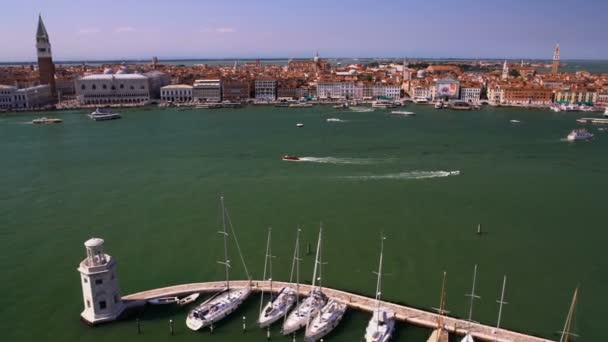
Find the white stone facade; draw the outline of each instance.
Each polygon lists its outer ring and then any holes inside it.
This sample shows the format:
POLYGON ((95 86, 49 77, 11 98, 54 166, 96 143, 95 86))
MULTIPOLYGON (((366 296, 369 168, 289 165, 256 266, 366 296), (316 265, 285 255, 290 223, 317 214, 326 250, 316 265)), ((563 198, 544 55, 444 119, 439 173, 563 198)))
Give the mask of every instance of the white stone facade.
POLYGON ((75 81, 75 89, 78 101, 82 104, 92 104, 96 105, 115 104, 146 104, 152 99, 160 98, 160 88, 169 83, 170 79, 166 74, 158 72, 153 72, 146 74, 136 74, 128 73, 127 69, 123 67, 119 72, 115 73, 108 68, 103 74, 98 74, 90 75, 79 78, 75 81))
POLYGON ((89 323, 95 324, 114 320, 119 317, 124 310, 125 306, 121 299, 121 295, 116 274, 116 260, 109 255, 105 254, 103 246, 104 240, 97 238, 91 238, 84 243, 87 253, 87 257, 79 264, 80 280, 82 289, 84 308, 81 314, 82 318, 89 323))
POLYGON ((277 80, 255 80, 255 99, 258 101, 275 101, 277 97, 277 80))
POLYGON ((30 109, 43 107, 51 104, 53 101, 50 85, 41 85, 20 89, 13 86, 6 86, 0 85, 0 109, 30 109))
POLYGON ((470 103, 475 104, 479 104, 481 95, 481 88, 479 87, 463 87, 460 89, 461 95, 461 100, 470 103))
POLYGON ((319 82, 317 86, 317 96, 321 99, 326 99, 330 98, 335 99, 352 99, 357 98, 357 94, 362 92, 357 90, 355 84, 351 82, 319 82))
POLYGON ((193 86, 192 94, 193 100, 197 101, 206 102, 221 102, 222 98, 222 84, 221 80, 217 79, 205 79, 201 80, 196 80, 193 86))
POLYGON ((193 100, 193 87, 188 85, 170 85, 161 88, 160 93, 161 101, 170 102, 189 102, 193 100))

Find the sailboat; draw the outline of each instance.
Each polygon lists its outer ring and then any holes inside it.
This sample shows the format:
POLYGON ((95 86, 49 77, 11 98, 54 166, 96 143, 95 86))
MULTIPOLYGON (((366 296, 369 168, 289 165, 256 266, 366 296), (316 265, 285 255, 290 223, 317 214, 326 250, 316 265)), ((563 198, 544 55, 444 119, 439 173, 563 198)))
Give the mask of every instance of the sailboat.
MULTIPOLYGON (((280 291, 276 298, 270 300, 263 309, 260 304, 260 308, 261 308, 258 320, 258 325, 262 328, 268 327, 282 317, 285 317, 288 311, 290 310, 297 300, 297 291, 292 287, 283 287, 280 291)), ((271 237, 271 229, 269 229, 266 253, 266 259, 269 265, 270 281, 270 290, 272 294, 272 270, 271 237)), ((290 284, 292 281, 294 266, 299 256, 299 241, 300 229, 297 230, 296 241, 294 255, 294 259, 292 263, 292 274, 290 278, 290 284)), ((266 264, 265 262, 264 273, 264 280, 266 276, 266 264)), ((298 278, 299 276, 299 265, 298 267, 298 278)), ((263 301, 263 292, 261 301, 263 301)), ((296 285, 296 289, 300 286, 296 285)))
POLYGON ((560 332, 561 334, 559 342, 569 342, 571 337, 579 337, 576 335, 571 333, 571 328, 572 322, 574 318, 575 309, 577 301, 578 293, 578 286, 575 290, 572 300, 564 326, 563 330, 560 332))
MULTIPOLYGON (((467 294, 466 296, 470 298, 470 303, 468 319, 469 322, 473 322, 472 319, 473 308, 474 300, 478 299, 482 298, 478 296, 475 293, 476 284, 477 270, 477 265, 475 265, 474 269, 473 278, 473 282, 471 294, 467 294)), ((467 333, 461 341, 462 342, 474 342, 474 340, 472 335, 469 330, 467 333)))
POLYGON ((377 275, 376 300, 376 307, 373 312, 371 320, 370 320, 366 329, 365 338, 366 342, 385 342, 389 340, 393 333, 395 322, 395 314, 393 311, 381 306, 381 288, 382 274, 383 256, 384 236, 381 239, 381 246, 379 264, 377 275))
MULTIPOLYGON (((347 309, 347 305, 339 300, 331 299, 308 323, 306 327, 305 337, 305 341, 310 342, 314 342, 322 338, 331 332, 341 321, 347 309)), ((319 253, 319 263, 321 263, 322 255, 321 250, 319 253)), ((320 273, 320 279, 322 279, 322 275, 320 273)))
POLYGON ((320 255, 322 236, 322 227, 320 227, 316 253, 315 262, 313 273, 312 288, 308 297, 301 302, 289 315, 284 322, 282 329, 282 335, 288 335, 306 326, 310 319, 315 316, 327 302, 327 297, 323 292, 319 280, 319 284, 317 287, 316 282, 317 270, 321 268, 320 255))
POLYGON ((251 292, 251 286, 240 289, 231 289, 230 286, 229 276, 230 262, 228 258, 228 251, 227 242, 228 234, 226 230, 226 218, 230 225, 243 265, 247 274, 247 278, 250 279, 236 236, 226 209, 224 205, 224 198, 220 196, 223 230, 219 233, 223 235, 224 249, 224 261, 218 263, 224 264, 226 277, 226 286, 224 290, 196 307, 188 314, 186 321, 187 327, 195 331, 207 326, 210 326, 224 318, 236 310, 247 298, 251 292))

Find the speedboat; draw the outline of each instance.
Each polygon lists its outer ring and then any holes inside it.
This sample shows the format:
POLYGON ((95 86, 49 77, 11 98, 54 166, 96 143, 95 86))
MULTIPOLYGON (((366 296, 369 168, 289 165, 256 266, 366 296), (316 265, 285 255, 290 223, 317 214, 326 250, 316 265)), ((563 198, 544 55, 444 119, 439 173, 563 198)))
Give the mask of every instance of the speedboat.
POLYGON ((572 130, 569 135, 568 133, 567 139, 568 141, 587 140, 591 139, 594 135, 585 129, 584 128, 582 129, 578 129, 572 130))
POLYGON ((186 325, 192 330, 200 330, 200 329, 211 325, 221 320, 236 310, 247 298, 251 292, 251 287, 240 289, 233 289, 227 290, 197 306, 197 307, 188 314, 186 321, 186 325))
POLYGON ((333 108, 339 109, 344 108, 348 108, 349 104, 348 106, 348 103, 341 103, 343 104, 334 105, 333 108))
POLYGON ((434 106, 435 109, 443 109, 444 107, 444 103, 441 101, 437 101, 434 106))
POLYGON ((339 118, 328 118, 327 117, 326 122, 343 122, 343 120, 339 118))
POLYGON ((416 114, 417 113, 406 111, 393 111, 390 113, 394 115, 411 116, 415 116, 416 114))
POLYGON ((180 306, 184 306, 193 302, 201 295, 198 293, 194 293, 178 300, 177 303, 180 306))
POLYGON ((460 110, 471 110, 472 108, 471 104, 467 102, 462 101, 459 101, 452 103, 450 106, 451 109, 460 110))
POLYGON ((290 109, 291 108, 303 108, 312 107, 312 105, 311 103, 299 102, 297 103, 295 103, 289 104, 290 109))
POLYGON ((291 155, 284 155, 282 158, 283 161, 299 161, 300 159, 299 157, 291 155))
POLYGON ((417 104, 428 104, 429 101, 428 98, 424 97, 417 97, 413 99, 413 102, 417 104))
POLYGON ((46 124, 61 123, 62 121, 62 119, 56 118, 52 118, 42 117, 32 120, 33 125, 34 124, 46 124))
POLYGON ((519 120, 513 119, 509 121, 512 123, 521 123, 521 121, 519 120))
POLYGON ((307 327, 305 334, 305 341, 310 342, 314 342, 322 338, 331 332, 341 321, 347 309, 347 305, 339 301, 333 299, 328 302, 312 320, 307 327))
POLYGON ((88 115, 89 117, 90 118, 96 121, 101 121, 119 119, 121 118, 121 115, 117 113, 113 112, 109 109, 103 109, 97 108, 95 111, 88 115))
POLYGON ((301 302, 299 306, 292 311, 287 317, 283 325, 282 330, 282 335, 288 335, 306 326, 307 322, 319 312, 327 302, 327 296, 319 290, 315 289, 310 293, 308 297, 301 302))
POLYGON ((365 342, 387 342, 391 337, 394 330, 395 322, 394 318, 395 314, 393 311, 381 307, 374 310, 372 317, 367 326, 365 336, 365 342))
POLYGON ((383 109, 390 108, 395 108, 396 106, 397 105, 392 102, 387 100, 377 100, 379 101, 374 101, 372 104, 372 108, 379 108, 383 109))
POLYGON ((297 123, 296 126, 297 127, 299 128, 304 127, 304 124, 302 123, 297 123))
POLYGON ((153 305, 159 305, 174 304, 178 302, 178 297, 159 297, 161 298, 156 298, 147 300, 147 302, 153 305))
POLYGON ((281 318, 287 315, 288 312, 292 307, 296 301, 297 297, 296 292, 293 288, 289 287, 282 288, 277 297, 273 300, 268 302, 260 314, 258 321, 259 328, 264 328, 274 323, 281 318))

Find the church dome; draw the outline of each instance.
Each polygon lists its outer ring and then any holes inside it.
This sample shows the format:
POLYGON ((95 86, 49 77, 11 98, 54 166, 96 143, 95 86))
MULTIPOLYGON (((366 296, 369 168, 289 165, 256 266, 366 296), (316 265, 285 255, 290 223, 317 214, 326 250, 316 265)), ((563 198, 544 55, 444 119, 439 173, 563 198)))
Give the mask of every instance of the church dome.
POLYGON ((114 73, 113 69, 109 68, 106 68, 103 73, 104 74, 114 74, 114 73))

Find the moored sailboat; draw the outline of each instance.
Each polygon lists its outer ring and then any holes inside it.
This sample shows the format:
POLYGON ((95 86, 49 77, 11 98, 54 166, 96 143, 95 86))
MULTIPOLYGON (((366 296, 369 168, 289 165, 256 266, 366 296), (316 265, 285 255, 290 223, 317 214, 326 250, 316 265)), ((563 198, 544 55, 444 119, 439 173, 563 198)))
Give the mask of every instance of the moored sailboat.
POLYGON ((341 321, 347 309, 347 305, 335 299, 331 299, 308 324, 305 335, 305 341, 310 342, 314 342, 322 338, 331 332, 341 321))
POLYGON ((284 322, 282 329, 282 334, 287 335, 291 334, 307 325, 311 318, 318 313, 327 301, 327 296, 322 291, 320 280, 318 287, 316 280, 317 270, 321 268, 320 255, 322 236, 322 227, 320 227, 315 262, 313 273, 312 289, 307 298, 305 299, 289 314, 284 322))
MULTIPOLYGON (((224 261, 218 262, 224 265, 226 277, 226 286, 223 292, 216 295, 199 305, 189 312, 186 321, 186 325, 192 330, 200 330, 201 328, 209 326, 221 320, 236 310, 247 298, 251 292, 251 286, 239 289, 231 289, 230 286, 229 276, 230 262, 228 258, 227 240, 228 236, 226 229, 226 219, 228 216, 228 221, 231 227, 231 232, 235 235, 226 208, 224 206, 224 200, 222 196, 220 199, 221 204, 223 232, 219 232, 223 235, 224 247, 224 261)), ((250 278, 244 260, 241 254, 241 259, 249 280, 250 278)), ((235 237, 235 241, 240 255, 240 248, 235 237)))
POLYGON ((365 342, 387 342, 391 337, 394 329, 395 321, 395 313, 391 310, 381 306, 381 288, 382 274, 383 256, 384 236, 381 239, 381 247, 378 271, 377 274, 377 283, 375 299, 376 299, 376 307, 373 312, 372 317, 367 326, 365 336, 365 342))

